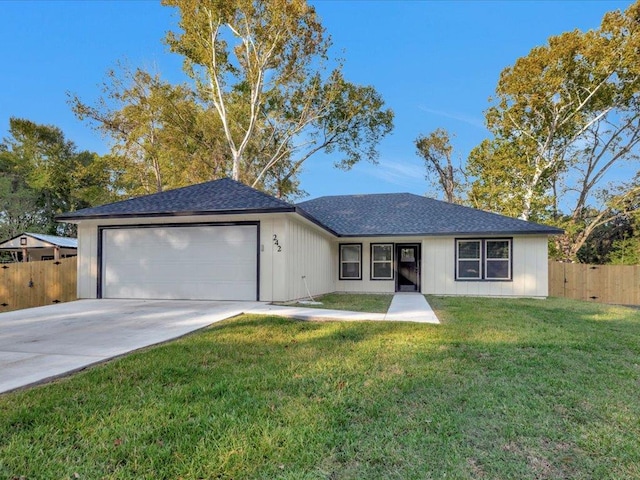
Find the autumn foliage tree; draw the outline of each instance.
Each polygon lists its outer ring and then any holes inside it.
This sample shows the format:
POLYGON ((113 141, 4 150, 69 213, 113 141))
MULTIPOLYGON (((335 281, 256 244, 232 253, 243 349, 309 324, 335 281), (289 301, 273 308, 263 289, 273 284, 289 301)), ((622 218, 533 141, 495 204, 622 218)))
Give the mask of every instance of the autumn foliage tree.
POLYGON ((178 9, 180 31, 168 33, 166 41, 172 51, 184 56, 184 69, 195 83, 198 96, 206 108, 218 114, 231 163, 229 173, 232 178, 273 192, 282 196, 296 193, 295 177, 306 160, 321 150, 336 155, 335 165, 346 170, 362 159, 376 162, 378 141, 392 129, 393 112, 385 107, 381 97, 371 86, 361 86, 348 82, 342 74, 342 64, 328 56, 331 42, 314 9, 303 0, 276 0, 267 2, 255 0, 163 0, 163 4, 178 9))
POLYGON ((123 195, 130 196, 159 192, 166 188, 174 188, 225 176, 229 157, 224 152, 223 133, 219 120, 197 102, 194 92, 186 85, 173 85, 163 80, 158 73, 154 74, 140 68, 132 69, 126 66, 110 70, 102 86, 102 95, 95 104, 87 103, 76 95, 70 95, 69 101, 74 112, 81 120, 85 120, 110 141, 112 167, 118 174, 114 182, 123 195))
POLYGON ((426 177, 435 187, 441 188, 444 193, 445 200, 451 203, 460 203, 462 190, 464 186, 464 171, 460 167, 455 165, 452 158, 453 152, 449 133, 445 130, 439 128, 434 131, 426 135, 419 135, 415 141, 416 152, 424 161, 427 174, 426 177))
POLYGON ((623 182, 611 175, 615 168, 624 165, 631 168, 637 165, 640 125, 640 2, 636 2, 624 12, 616 11, 606 14, 599 29, 586 32, 574 31, 550 38, 548 44, 534 49, 501 73, 494 102, 486 114, 486 123, 493 136, 473 151, 468 160, 469 172, 476 177, 470 192, 470 201, 476 205, 514 214, 524 219, 549 220, 566 229, 566 235, 558 240, 559 256, 569 260, 576 260, 578 251, 597 228, 633 211, 636 203, 627 201, 638 194, 638 184, 623 182))

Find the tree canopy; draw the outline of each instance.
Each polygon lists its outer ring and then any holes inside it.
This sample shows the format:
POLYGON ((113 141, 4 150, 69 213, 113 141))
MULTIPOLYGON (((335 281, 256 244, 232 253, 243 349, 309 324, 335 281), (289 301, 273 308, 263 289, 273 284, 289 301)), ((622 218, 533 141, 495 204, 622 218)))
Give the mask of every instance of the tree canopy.
POLYGON ((427 135, 419 135, 415 141, 417 155, 423 158, 427 174, 426 176, 433 186, 442 188, 445 200, 451 203, 460 203, 465 173, 459 166, 454 166, 452 158, 453 148, 451 145, 449 133, 445 130, 439 128, 427 135))
POLYGON ((25 119, 11 118, 9 122, 9 136, 0 143, 0 200, 2 209, 0 213, 0 238, 11 237, 25 230, 61 235, 72 234, 73 226, 58 223, 53 219, 57 214, 107 202, 116 196, 111 189, 111 173, 105 159, 92 152, 78 151, 74 143, 66 139, 62 131, 55 126, 38 124, 25 119))
POLYGON ((567 234, 557 242, 558 255, 566 259, 575 260, 580 249, 597 228, 628 214, 636 208, 635 202, 628 200, 638 195, 638 183, 625 183, 611 175, 614 168, 623 164, 632 168, 637 165, 640 136, 640 65, 637 58, 640 47, 640 2, 636 2, 624 12, 616 11, 606 14, 599 29, 586 32, 574 31, 551 37, 547 45, 537 47, 501 73, 493 104, 486 113, 486 124, 494 137, 485 141, 472 152, 468 161, 469 174, 476 176, 468 194, 471 204, 528 219, 550 221, 566 229, 567 234))
POLYGON ((343 78, 341 61, 330 59, 331 40, 312 7, 303 0, 282 0, 266 2, 255 0, 164 0, 162 4, 178 8, 180 32, 169 32, 166 41, 172 51, 184 56, 184 69, 195 82, 197 95, 205 108, 214 111, 220 120, 231 161, 229 172, 232 178, 283 196, 297 193, 296 175, 305 161, 319 151, 340 154, 335 166, 346 169, 363 159, 376 162, 378 154, 376 147, 381 138, 392 130, 393 115, 373 87, 356 85, 343 78), (329 64, 336 65, 329 71, 329 64))
POLYGON ((109 72, 98 101, 92 105, 72 94, 70 98, 71 107, 80 119, 87 120, 111 141, 111 158, 120 180, 119 190, 128 195, 154 192, 227 176, 280 197, 294 197, 304 194, 297 177, 305 161, 320 152, 331 154, 336 168, 347 169, 362 160, 377 162, 379 141, 393 129, 393 114, 374 87, 353 84, 344 78, 342 61, 330 56, 331 41, 314 10, 305 0, 281 0, 266 2, 258 0, 163 0, 163 5, 176 9, 179 19, 178 29, 167 34, 165 41, 171 51, 182 56, 188 82, 174 85, 143 69, 120 68, 109 72))
POLYGON ((222 128, 218 119, 199 105, 192 90, 187 85, 172 85, 162 80, 158 74, 152 74, 140 68, 134 70, 121 65, 119 69, 110 70, 102 87, 103 95, 96 105, 87 104, 75 95, 70 95, 70 103, 75 114, 82 120, 87 120, 111 142, 110 162, 113 169, 118 175, 114 182, 117 189, 124 197, 159 192, 166 188, 174 188, 225 176, 229 158, 224 149, 222 128))

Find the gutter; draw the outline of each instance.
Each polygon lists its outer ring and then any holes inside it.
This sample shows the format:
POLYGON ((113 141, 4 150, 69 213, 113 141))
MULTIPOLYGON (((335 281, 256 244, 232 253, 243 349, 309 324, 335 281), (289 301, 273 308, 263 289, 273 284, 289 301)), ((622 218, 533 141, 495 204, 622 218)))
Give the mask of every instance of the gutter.
POLYGON ((55 220, 59 222, 70 222, 72 223, 84 220, 97 219, 116 219, 139 218, 173 217, 192 216, 225 215, 256 214, 272 213, 295 212, 295 207, 282 207, 284 208, 258 209, 243 210, 241 209, 235 210, 213 211, 161 212, 135 213, 93 214, 80 215, 66 214, 56 215, 55 220))

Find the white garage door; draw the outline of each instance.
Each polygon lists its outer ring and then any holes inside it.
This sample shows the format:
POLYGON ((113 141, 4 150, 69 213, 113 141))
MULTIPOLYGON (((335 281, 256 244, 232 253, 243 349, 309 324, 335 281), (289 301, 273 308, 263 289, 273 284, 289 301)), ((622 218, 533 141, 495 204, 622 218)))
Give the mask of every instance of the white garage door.
POLYGON ((220 225, 215 226, 174 226, 142 228, 138 227, 106 229, 102 230, 102 298, 236 300, 257 300, 257 225, 220 225))

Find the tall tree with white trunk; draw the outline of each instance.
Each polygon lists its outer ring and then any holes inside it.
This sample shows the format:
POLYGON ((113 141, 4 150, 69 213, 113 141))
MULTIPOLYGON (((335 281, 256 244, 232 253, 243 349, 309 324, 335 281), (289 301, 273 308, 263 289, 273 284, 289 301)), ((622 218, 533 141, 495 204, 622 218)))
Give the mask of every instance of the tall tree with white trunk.
POLYGON ((476 177, 470 196, 471 201, 481 206, 488 191, 513 199, 510 209, 524 219, 548 219, 565 228, 568 233, 557 242, 563 259, 575 259, 578 251, 595 228, 621 215, 628 215, 631 204, 624 199, 636 194, 636 186, 627 184, 612 176, 614 168, 624 165, 632 169, 637 165, 640 136, 640 65, 637 58, 640 47, 640 2, 636 2, 624 12, 616 11, 606 14, 599 29, 586 32, 572 31, 550 38, 547 45, 536 48, 501 73, 494 104, 486 113, 487 126, 494 136, 470 154, 469 169, 476 177), (504 155, 508 151, 516 155, 504 155))
POLYGON ((180 32, 168 32, 166 40, 171 50, 183 56, 185 72, 195 81, 200 99, 219 116, 232 162, 230 172, 231 177, 257 187, 265 187, 282 195, 295 193, 295 177, 304 162, 317 152, 337 153, 339 157, 334 163, 341 168, 348 169, 362 159, 375 162, 378 154, 376 147, 381 138, 392 130, 393 113, 384 107, 383 99, 372 87, 355 85, 343 79, 341 62, 330 59, 329 52, 331 42, 314 9, 303 0, 163 0, 164 5, 178 8, 180 32))

